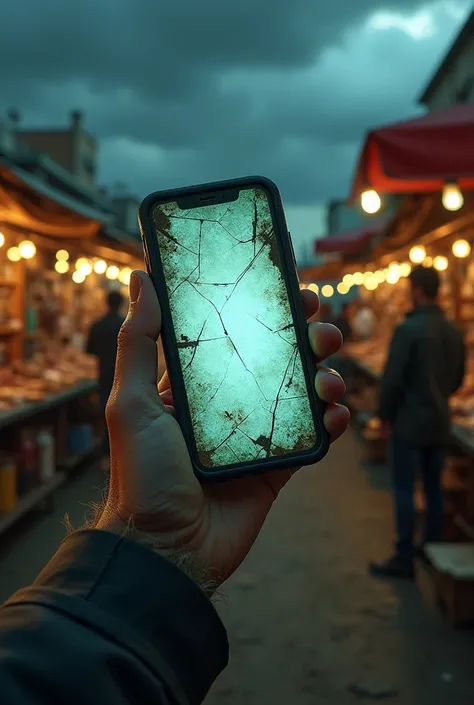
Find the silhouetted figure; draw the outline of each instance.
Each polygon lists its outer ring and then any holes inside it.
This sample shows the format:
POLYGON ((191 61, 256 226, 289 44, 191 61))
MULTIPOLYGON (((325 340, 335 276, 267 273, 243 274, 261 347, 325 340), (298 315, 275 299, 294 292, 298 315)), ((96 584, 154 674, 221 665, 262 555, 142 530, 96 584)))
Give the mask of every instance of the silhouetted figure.
POLYGON ((450 432, 450 418, 449 399, 462 385, 465 371, 465 348, 461 332, 446 320, 437 303, 440 280, 437 270, 421 266, 413 269, 410 278, 413 310, 394 332, 381 386, 379 416, 390 435, 390 457, 393 475, 397 538, 395 554, 385 562, 371 565, 371 572, 375 575, 413 578, 415 509, 415 482, 417 475, 421 475, 426 504, 426 520, 423 542, 436 542, 442 538, 443 509, 442 475, 450 432))
MULTIPOLYGON (((100 401, 105 420, 105 409, 112 389, 114 378, 118 335, 125 318, 121 312, 124 302, 124 298, 119 292, 113 291, 108 294, 107 299, 108 310, 107 314, 92 325, 89 334, 87 345, 87 352, 98 358, 98 374, 100 401)), ((104 462, 110 456, 108 434, 106 429, 103 442, 104 462)))

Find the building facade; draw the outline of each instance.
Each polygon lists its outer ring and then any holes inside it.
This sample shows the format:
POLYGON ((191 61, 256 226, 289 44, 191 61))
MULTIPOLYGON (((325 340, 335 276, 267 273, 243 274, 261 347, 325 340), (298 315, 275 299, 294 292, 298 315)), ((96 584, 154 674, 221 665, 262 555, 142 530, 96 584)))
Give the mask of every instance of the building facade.
POLYGON ((419 102, 430 110, 441 109, 461 103, 474 102, 474 10, 469 17, 428 84, 419 98, 419 102))

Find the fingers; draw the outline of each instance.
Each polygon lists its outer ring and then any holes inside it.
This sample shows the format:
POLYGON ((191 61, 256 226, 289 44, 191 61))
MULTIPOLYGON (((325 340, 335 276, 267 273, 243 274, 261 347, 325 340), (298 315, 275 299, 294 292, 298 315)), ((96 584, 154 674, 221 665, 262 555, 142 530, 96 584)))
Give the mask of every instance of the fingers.
POLYGON ((334 403, 328 405, 324 417, 324 425, 330 436, 332 442, 338 439, 346 430, 350 421, 350 413, 346 406, 334 403))
POLYGON ((300 294, 301 294, 302 299, 306 315, 306 319, 309 320, 318 312, 320 303, 317 294, 309 290, 301 290, 300 294))
POLYGON ((326 323, 311 322, 308 326, 308 333, 311 347, 315 355, 318 360, 323 360, 337 353, 342 348, 343 339, 342 335, 338 328, 332 324, 326 323))
POLYGON ((158 300, 150 278, 143 272, 133 272, 130 287, 130 305, 128 315, 119 335, 116 366, 115 387, 121 390, 134 388, 136 391, 150 385, 154 386, 156 391, 157 379, 157 341, 161 326, 161 312, 158 300))
POLYGON ((322 400, 328 403, 339 402, 343 397, 346 390, 346 386, 341 376, 334 370, 324 367, 320 367, 317 373, 315 381, 315 388, 318 395, 322 400))

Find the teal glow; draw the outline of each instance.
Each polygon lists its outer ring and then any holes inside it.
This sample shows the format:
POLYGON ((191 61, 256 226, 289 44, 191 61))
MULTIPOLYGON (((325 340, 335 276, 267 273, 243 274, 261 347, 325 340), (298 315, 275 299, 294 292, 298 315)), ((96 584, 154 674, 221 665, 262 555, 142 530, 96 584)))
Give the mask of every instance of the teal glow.
POLYGON ((316 434, 284 279, 280 270, 281 265, 267 195, 263 190, 246 189, 241 191, 236 202, 182 210, 174 203, 159 205, 154 209, 154 218, 174 326, 200 463, 207 468, 220 467, 298 451, 308 451, 316 446, 316 434))

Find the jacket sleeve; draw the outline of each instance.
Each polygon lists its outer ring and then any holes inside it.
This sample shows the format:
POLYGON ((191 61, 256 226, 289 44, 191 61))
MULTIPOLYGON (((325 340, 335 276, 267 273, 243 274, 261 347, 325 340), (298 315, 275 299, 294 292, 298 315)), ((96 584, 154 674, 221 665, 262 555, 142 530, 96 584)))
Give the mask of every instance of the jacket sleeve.
POLYGON ((382 421, 392 423, 395 419, 400 404, 404 394, 409 361, 410 359, 410 336, 402 324, 396 328, 391 343, 387 362, 382 377, 380 392, 379 407, 379 416, 382 421))
POLYGON ((29 587, 15 594, 0 610, 0 688, 2 705, 48 705, 52 703, 133 705, 144 702, 159 705, 197 705, 202 702, 215 678, 227 664, 228 646, 225 630, 208 598, 188 577, 172 564, 150 550, 129 540, 99 530, 83 530, 70 535, 36 581, 29 587))

